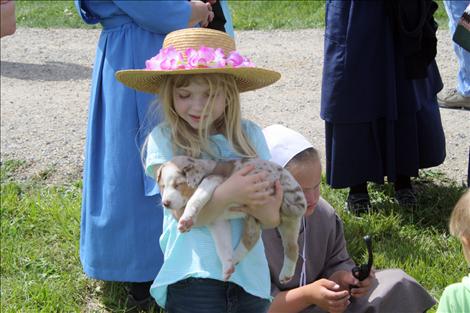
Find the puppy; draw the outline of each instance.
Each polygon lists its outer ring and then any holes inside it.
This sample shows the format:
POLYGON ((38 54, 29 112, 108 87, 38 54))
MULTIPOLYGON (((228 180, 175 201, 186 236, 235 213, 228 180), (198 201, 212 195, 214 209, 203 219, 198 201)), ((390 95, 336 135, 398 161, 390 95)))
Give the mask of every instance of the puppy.
MULTIPOLYGON (((249 164, 254 164, 253 174, 263 171, 268 173, 267 180, 272 182, 272 189, 274 194, 274 181, 279 180, 283 189, 283 199, 280 211, 280 223, 277 228, 281 236, 284 249, 284 259, 279 278, 280 282, 285 283, 291 279, 294 273, 298 255, 298 237, 301 219, 306 209, 306 201, 302 190, 298 183, 288 171, 275 163, 258 159, 244 159, 219 162, 212 160, 197 159, 185 156, 178 156, 160 166, 156 175, 162 198, 162 203, 167 209, 171 209, 174 217, 178 220, 178 229, 182 232, 189 231, 196 221, 200 211, 210 199, 216 187, 235 172, 249 164)), ((222 263, 224 280, 228 280, 235 269, 236 265, 256 243, 260 237, 261 227, 258 221, 253 217, 240 212, 232 212, 227 208, 224 214, 211 224, 207 225, 213 237, 218 255, 222 263), (231 231, 228 219, 244 217, 244 228, 242 238, 234 253, 231 244, 231 231)), ((205 225, 205 221, 198 221, 200 225, 205 225)))

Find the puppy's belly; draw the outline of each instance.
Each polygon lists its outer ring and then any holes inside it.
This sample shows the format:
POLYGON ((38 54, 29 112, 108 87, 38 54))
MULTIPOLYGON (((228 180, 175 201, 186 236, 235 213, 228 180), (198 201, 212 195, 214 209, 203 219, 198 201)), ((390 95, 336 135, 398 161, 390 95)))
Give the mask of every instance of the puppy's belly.
MULTIPOLYGON (((246 215, 246 213, 240 212, 233 212, 228 210, 230 209, 226 209, 223 214, 222 214, 218 217, 221 219, 228 220, 233 219, 244 218, 246 215)), ((203 226, 208 225, 207 221, 206 221, 203 219, 198 219, 196 223, 198 227, 199 226, 203 226)))
POLYGON ((246 217, 246 213, 240 212, 234 212, 230 211, 227 209, 221 216, 221 218, 226 219, 233 219, 242 218, 246 217))

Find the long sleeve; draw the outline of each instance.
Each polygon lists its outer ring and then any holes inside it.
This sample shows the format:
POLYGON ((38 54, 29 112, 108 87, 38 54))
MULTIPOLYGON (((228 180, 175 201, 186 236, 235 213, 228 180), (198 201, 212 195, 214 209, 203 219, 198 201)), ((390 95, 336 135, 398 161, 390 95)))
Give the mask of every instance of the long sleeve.
POLYGON ((335 272, 340 270, 344 270, 349 271, 354 267, 354 263, 349 256, 346 246, 346 242, 344 237, 343 226, 342 222, 339 217, 335 214, 336 219, 334 231, 331 232, 332 238, 329 240, 334 240, 333 244, 328 246, 332 248, 328 252, 328 256, 325 258, 326 262, 324 267, 324 271, 323 273, 324 277, 329 277, 335 272))

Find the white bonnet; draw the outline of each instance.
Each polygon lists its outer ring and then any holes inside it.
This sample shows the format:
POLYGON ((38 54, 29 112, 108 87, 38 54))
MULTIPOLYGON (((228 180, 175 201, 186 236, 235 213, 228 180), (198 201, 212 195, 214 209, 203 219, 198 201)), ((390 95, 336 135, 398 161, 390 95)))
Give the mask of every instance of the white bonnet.
POLYGON ((313 146, 304 136, 299 133, 280 124, 275 124, 262 129, 271 155, 271 161, 277 163, 283 167, 297 154, 313 146))

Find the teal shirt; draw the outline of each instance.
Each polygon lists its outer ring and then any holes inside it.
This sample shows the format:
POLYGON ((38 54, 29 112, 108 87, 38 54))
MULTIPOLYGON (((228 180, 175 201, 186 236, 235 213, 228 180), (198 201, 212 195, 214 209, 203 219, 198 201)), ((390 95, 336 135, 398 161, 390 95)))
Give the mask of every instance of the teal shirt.
MULTIPOLYGON (((177 222, 169 210, 164 210, 163 230, 160 239, 160 245, 164 255, 164 263, 151 288, 150 292, 160 306, 165 307, 167 291, 167 286, 188 277, 207 278, 222 280, 222 266, 215 249, 215 245, 208 227, 197 227, 186 233, 180 233, 177 229, 177 222)), ((255 246, 237 266, 229 281, 241 286, 246 292, 261 298, 270 299, 270 281, 269 270, 262 240, 258 240, 255 246)), ((153 176, 152 169, 153 165, 161 164, 173 158, 170 130, 168 123, 162 123, 155 128, 150 135, 147 149, 146 168, 149 175, 153 176)), ((251 121, 243 120, 242 126, 245 133, 255 148, 259 158, 269 160, 270 154, 262 132, 261 128, 251 121)), ((223 135, 218 134, 210 137, 213 144, 213 150, 218 152, 219 159, 233 159, 241 157, 232 148, 227 140, 223 135)), ((232 230, 232 244, 235 248, 241 239, 243 227, 243 219, 234 219, 230 221, 232 230)))
POLYGON ((470 312, 470 274, 463 278, 461 283, 452 284, 446 287, 440 299, 438 308, 436 313, 466 313, 470 312))

